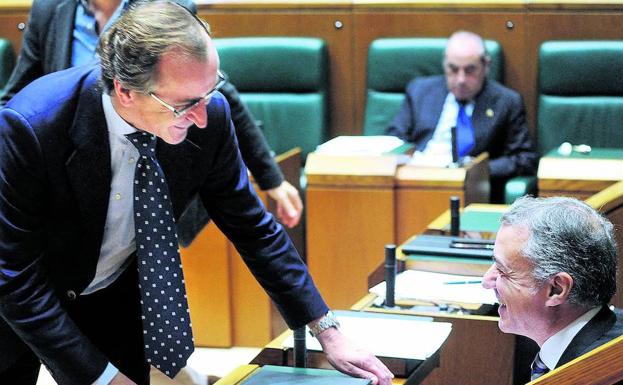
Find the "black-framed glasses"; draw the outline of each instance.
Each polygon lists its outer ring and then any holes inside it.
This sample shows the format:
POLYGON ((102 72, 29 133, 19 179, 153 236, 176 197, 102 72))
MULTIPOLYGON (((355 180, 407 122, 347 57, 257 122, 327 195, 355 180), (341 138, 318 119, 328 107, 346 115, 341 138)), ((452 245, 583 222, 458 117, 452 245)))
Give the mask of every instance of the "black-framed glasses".
POLYGON ((227 81, 227 76, 217 69, 217 83, 213 89, 208 92, 203 96, 192 101, 180 108, 176 108, 162 99, 153 92, 149 92, 149 95, 174 114, 175 118, 179 118, 185 116, 188 112, 194 108, 203 101, 208 104, 212 96, 224 86, 227 81))

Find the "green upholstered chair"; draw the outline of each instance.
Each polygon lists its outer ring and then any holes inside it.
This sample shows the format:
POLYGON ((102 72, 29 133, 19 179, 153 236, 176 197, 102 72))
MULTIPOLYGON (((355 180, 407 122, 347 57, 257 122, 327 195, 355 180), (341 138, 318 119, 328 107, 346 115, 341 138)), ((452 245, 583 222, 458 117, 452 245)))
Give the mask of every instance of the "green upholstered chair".
MULTIPOLYGON (((422 76, 440 75, 444 73, 442 64, 447 38, 382 38, 373 41, 370 45, 368 53, 367 74, 367 91, 363 130, 363 135, 382 135, 384 130, 395 115, 404 99, 406 86, 411 79, 422 76)), ((503 65, 502 48, 497 41, 485 40, 486 48, 492 59, 489 77, 498 81, 503 82, 503 65)))
POLYGON ((221 61, 221 67, 228 75, 231 81, 238 89, 242 99, 247 105, 256 119, 261 121, 264 134, 273 151, 279 154, 298 146, 302 148, 303 158, 319 144, 325 141, 329 118, 327 98, 328 80, 328 56, 326 44, 323 39, 313 38, 285 37, 243 37, 214 39, 221 61))
POLYGON ((587 41, 549 41, 542 44, 539 51, 537 135, 539 152, 543 155, 567 141, 573 144, 587 144, 593 147, 623 148, 623 136, 621 128, 623 124, 623 41, 587 41))
POLYGON ((15 54, 11 43, 8 39, 0 38, 0 89, 2 89, 6 84, 12 72, 13 68, 15 64, 15 54))

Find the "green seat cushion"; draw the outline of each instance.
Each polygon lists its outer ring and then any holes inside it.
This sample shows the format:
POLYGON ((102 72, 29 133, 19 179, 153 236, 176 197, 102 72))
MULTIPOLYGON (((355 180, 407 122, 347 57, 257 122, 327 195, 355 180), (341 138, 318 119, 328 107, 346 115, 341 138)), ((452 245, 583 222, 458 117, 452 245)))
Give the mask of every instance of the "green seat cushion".
POLYGON ((563 142, 567 141, 573 144, 587 144, 594 147, 623 147, 623 138, 620 128, 623 117, 623 97, 603 96, 568 97, 541 95, 539 101, 538 121, 537 126, 539 150, 542 155, 557 147, 563 142))
POLYGON ((327 89, 328 58, 325 40, 314 38, 274 37, 250 37, 248 38, 227 38, 215 39, 215 44, 221 60, 221 67, 228 75, 230 79, 240 92, 312 92, 327 89))
POLYGON ((574 96, 589 95, 623 95, 623 41, 590 41, 553 41, 542 43, 539 52, 539 88, 541 94, 574 96))
POLYGON ((0 89, 4 87, 10 76, 14 67, 15 63, 15 55, 10 41, 6 39, 0 38, 0 89))
POLYGON ((241 95, 242 99, 253 113, 254 117, 262 122, 263 132, 270 146, 277 154, 282 153, 297 146, 301 147, 304 155, 314 150, 316 146, 324 141, 325 132, 320 128, 325 127, 326 123, 323 118, 326 114, 325 107, 324 95, 316 93, 302 94, 278 93, 246 93, 241 95))

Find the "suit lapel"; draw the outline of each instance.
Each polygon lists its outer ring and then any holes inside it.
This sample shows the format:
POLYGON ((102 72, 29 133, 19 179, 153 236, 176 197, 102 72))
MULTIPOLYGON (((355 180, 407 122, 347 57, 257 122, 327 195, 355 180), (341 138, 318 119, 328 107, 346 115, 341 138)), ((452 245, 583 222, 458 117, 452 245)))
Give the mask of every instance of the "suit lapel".
POLYGON ((472 116, 472 122, 474 130, 475 142, 476 144, 471 154, 479 154, 485 150, 485 147, 488 142, 487 137, 490 133, 494 132, 493 127, 495 120, 495 107, 497 97, 491 93, 490 81, 486 79, 482 92, 476 97, 474 110, 472 116))
POLYGON ((50 61, 46 64, 49 69, 48 73, 64 69, 70 67, 72 36, 77 2, 74 0, 64 0, 59 3, 55 9, 55 13, 51 20, 53 24, 50 29, 50 33, 49 38, 52 43, 53 54, 46 55, 46 60, 50 61))
POLYGON ((74 150, 70 155, 66 163, 67 172, 74 195, 80 209, 87 232, 92 236, 97 245, 101 244, 107 213, 110 192, 111 174, 110 148, 108 134, 101 99, 101 90, 97 83, 98 71, 94 71, 85 82, 84 88, 78 101, 75 118, 69 133, 70 138, 74 145, 74 150))
POLYGON ((590 346, 612 328, 616 321, 616 315, 605 306, 580 330, 580 331, 572 340, 568 347, 566 348, 557 365, 557 368, 585 353, 590 346))

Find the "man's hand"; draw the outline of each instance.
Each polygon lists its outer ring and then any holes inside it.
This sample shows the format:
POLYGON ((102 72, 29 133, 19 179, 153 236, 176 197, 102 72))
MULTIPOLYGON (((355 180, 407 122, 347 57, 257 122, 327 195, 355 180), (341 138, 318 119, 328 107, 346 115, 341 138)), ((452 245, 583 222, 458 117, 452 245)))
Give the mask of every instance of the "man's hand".
POLYGON ((272 198, 277 203, 277 216, 284 225, 291 228, 297 225, 300 220, 303 206, 298 190, 287 181, 284 181, 277 187, 266 191, 270 198, 272 198))
POLYGON ((374 385, 390 385, 393 375, 388 369, 380 360, 370 353, 358 347, 345 337, 340 331, 335 328, 329 328, 317 335, 317 338, 321 344, 329 362, 338 370, 346 374, 356 377, 370 379, 374 385))
POLYGON ((118 372, 113 378, 109 384, 110 385, 138 385, 120 372, 118 372))

